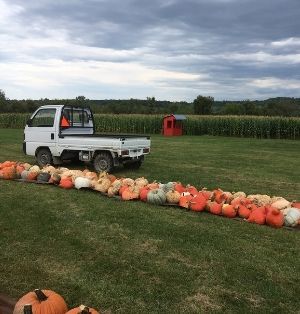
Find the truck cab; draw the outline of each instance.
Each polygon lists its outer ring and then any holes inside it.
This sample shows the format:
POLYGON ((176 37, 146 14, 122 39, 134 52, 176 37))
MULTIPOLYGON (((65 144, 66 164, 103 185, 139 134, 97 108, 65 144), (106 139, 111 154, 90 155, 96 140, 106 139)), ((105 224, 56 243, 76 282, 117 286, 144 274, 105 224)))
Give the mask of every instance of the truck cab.
POLYGON ((96 171, 106 171, 111 172, 116 166, 123 165, 126 167, 139 168, 144 160, 144 156, 150 153, 150 137, 146 135, 118 134, 96 134, 95 129, 94 118, 91 110, 87 107, 78 107, 58 105, 50 105, 48 106, 42 106, 35 111, 27 122, 24 131, 24 135, 23 150, 25 154, 36 157, 37 162, 40 166, 44 166, 48 164, 61 164, 67 160, 76 160, 92 162, 96 171))

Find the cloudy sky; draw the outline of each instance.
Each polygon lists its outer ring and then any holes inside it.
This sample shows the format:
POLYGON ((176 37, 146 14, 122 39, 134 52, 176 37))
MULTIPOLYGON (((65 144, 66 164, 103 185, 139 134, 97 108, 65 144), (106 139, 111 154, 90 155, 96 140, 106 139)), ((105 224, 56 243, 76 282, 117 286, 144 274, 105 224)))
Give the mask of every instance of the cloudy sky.
POLYGON ((198 95, 209 95, 218 100, 229 99, 262 99, 279 96, 300 97, 300 0, 83 0, 0 0, 0 89, 4 90, 8 98, 14 99, 33 98, 74 98, 79 95, 83 95, 90 99, 106 99, 145 98, 150 95, 161 100, 182 100, 191 101, 198 95))

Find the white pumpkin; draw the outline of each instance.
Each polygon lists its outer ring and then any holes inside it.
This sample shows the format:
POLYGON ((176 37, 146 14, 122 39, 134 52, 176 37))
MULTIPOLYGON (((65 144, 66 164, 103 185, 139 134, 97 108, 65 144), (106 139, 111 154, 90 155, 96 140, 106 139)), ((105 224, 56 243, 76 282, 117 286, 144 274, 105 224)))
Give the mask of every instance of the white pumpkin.
POLYGON ((50 165, 43 167, 42 172, 44 172, 48 173, 52 175, 56 170, 55 167, 54 167, 50 165))
POLYGON ((149 183, 147 179, 143 177, 142 177, 135 179, 135 185, 142 187, 147 186, 149 183))
POLYGON ((291 206, 291 203, 282 197, 276 197, 272 198, 272 201, 271 206, 280 210, 282 210, 283 209, 291 206))
POLYGON ((300 219, 300 213, 299 209, 291 207, 285 210, 284 222, 285 226, 294 227, 297 225, 300 219))
POLYGON ((36 165, 32 166, 29 170, 29 171, 33 171, 39 173, 41 169, 40 170, 39 166, 36 165))
POLYGON ((23 166, 25 170, 28 170, 33 166, 28 163, 23 163, 23 166))
POLYGON ((271 203, 271 197, 267 195, 255 194, 257 195, 248 195, 247 198, 256 205, 259 206, 263 206, 267 205, 271 203))
POLYGON ((75 188, 79 189, 84 188, 90 188, 91 184, 91 180, 87 178, 81 177, 77 177, 75 180, 75 188))
POLYGON ((238 192, 233 192, 232 198, 235 199, 241 197, 246 198, 246 194, 244 192, 240 191, 238 192))

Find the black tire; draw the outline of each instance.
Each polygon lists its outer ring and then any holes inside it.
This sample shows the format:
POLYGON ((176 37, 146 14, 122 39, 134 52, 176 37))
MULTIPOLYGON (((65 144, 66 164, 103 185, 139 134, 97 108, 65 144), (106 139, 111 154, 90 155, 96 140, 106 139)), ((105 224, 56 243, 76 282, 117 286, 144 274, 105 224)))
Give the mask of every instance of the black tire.
POLYGON ((94 168, 96 172, 106 171, 107 172, 112 172, 113 168, 114 168, 113 161, 113 160, 110 154, 108 153, 101 153, 97 154, 93 161, 94 168))
POLYGON ((131 169, 139 169, 141 167, 142 163, 141 159, 140 161, 139 159, 138 161, 126 163, 124 163, 124 168, 131 169))
POLYGON ((53 165, 53 160, 52 155, 49 149, 45 148, 40 148, 42 149, 39 149, 36 155, 36 159, 39 166, 42 167, 46 166, 47 165, 53 165))

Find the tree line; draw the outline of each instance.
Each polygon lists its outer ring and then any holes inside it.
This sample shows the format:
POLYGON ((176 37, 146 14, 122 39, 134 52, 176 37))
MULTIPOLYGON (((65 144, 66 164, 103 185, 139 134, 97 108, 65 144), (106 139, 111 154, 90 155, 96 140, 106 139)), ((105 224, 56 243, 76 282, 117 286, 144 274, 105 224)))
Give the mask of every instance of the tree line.
POLYGON ((265 100, 255 101, 246 100, 238 101, 216 101, 213 97, 200 95, 191 103, 183 101, 177 102, 155 100, 155 97, 147 97, 146 99, 104 100, 90 100, 83 96, 79 96, 74 99, 51 99, 44 98, 37 100, 27 99, 19 100, 7 98, 4 91, 0 89, 0 113, 30 113, 36 110, 39 106, 46 105, 60 105, 89 106, 96 113, 129 114, 165 114, 176 113, 180 114, 217 115, 256 115, 279 116, 300 116, 300 98, 278 97, 265 100))

